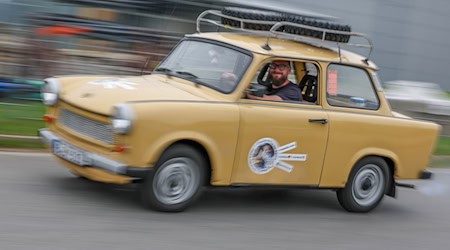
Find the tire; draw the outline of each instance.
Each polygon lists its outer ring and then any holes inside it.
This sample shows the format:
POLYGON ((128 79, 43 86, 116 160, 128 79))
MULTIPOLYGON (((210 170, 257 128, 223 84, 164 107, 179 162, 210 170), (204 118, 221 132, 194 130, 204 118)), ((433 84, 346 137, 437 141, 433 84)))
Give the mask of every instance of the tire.
POLYGON ((389 170, 386 162, 382 158, 370 156, 363 159, 357 163, 351 172, 345 188, 341 189, 337 191, 337 197, 340 204, 344 209, 350 212, 356 212, 363 213, 368 212, 375 208, 381 201, 384 195, 392 177, 389 170))
MULTIPOLYGON (((351 32, 351 27, 348 25, 343 25, 315 19, 313 18, 270 11, 254 10, 235 7, 226 7, 222 9, 222 14, 243 19, 268 21, 279 22, 285 21, 309 26, 318 28, 341 31, 351 32)), ((322 32, 311 29, 291 26, 280 27, 277 31, 283 31, 287 33, 305 36, 313 38, 322 39, 322 32)), ((350 39, 350 35, 346 35, 329 32, 326 35, 324 39, 328 41, 348 43, 350 39)), ((245 23, 243 27, 247 29, 269 31, 273 25, 269 24, 261 24, 245 23)), ((227 18, 222 18, 222 24, 240 28, 240 22, 238 21, 227 18)))
POLYGON ((161 157, 158 162, 154 171, 152 171, 141 186, 141 200, 144 206, 155 210, 167 212, 180 212, 184 210, 197 199, 201 192, 202 188, 205 184, 206 162, 202 154, 190 146, 183 144, 178 144, 169 148, 161 157))
MULTIPOLYGON (((323 21, 301 16, 295 15, 289 15, 286 17, 286 21, 303 25, 324 29, 340 31, 351 32, 351 27, 348 25, 344 25, 323 21)), ((306 36, 319 39, 322 39, 322 32, 310 29, 291 26, 287 26, 284 32, 306 36)), ((324 39, 328 41, 338 42, 343 43, 348 43, 350 39, 350 35, 346 35, 328 32, 324 39)))
MULTIPOLYGON (((227 15, 233 17, 244 19, 255 20, 267 21, 280 22, 285 20, 284 15, 281 13, 269 11, 265 11, 248 9, 235 7, 226 7, 222 9, 222 14, 227 15)), ((248 29, 257 30, 261 30, 268 31, 273 26, 269 24, 261 24, 245 23, 244 28, 248 29)), ((240 28, 240 22, 238 21, 226 18, 222 18, 222 24, 240 28)))

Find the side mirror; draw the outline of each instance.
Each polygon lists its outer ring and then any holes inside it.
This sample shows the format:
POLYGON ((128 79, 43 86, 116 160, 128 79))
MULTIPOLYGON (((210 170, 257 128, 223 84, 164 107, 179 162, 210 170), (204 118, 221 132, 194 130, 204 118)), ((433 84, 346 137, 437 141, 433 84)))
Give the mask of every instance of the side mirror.
POLYGON ((271 80, 272 82, 271 76, 272 75, 268 74, 269 67, 269 63, 268 63, 262 67, 258 76, 257 79, 258 84, 262 85, 267 86, 271 85, 271 80))
POLYGON ((259 97, 263 97, 267 92, 267 87, 259 84, 252 84, 250 89, 250 93, 255 96, 259 97))

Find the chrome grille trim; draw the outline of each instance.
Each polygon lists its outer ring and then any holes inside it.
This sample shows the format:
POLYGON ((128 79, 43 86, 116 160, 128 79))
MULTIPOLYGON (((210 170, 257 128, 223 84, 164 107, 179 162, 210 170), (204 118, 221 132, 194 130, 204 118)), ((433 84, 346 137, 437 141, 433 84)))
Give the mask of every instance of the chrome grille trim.
POLYGON ((105 143, 112 144, 114 143, 114 137, 113 130, 111 125, 96 121, 73 112, 64 108, 62 108, 60 112, 60 116, 58 120, 61 124, 70 129, 85 136, 90 137, 105 143))

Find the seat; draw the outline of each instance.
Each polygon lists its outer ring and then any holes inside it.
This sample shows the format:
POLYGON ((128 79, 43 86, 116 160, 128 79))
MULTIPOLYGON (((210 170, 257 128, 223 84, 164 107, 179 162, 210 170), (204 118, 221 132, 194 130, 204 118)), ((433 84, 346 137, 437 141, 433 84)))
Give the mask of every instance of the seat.
POLYGON ((302 94, 303 100, 315 103, 317 100, 317 77, 315 76, 309 75, 305 75, 302 79, 299 84, 299 88, 300 88, 302 94))

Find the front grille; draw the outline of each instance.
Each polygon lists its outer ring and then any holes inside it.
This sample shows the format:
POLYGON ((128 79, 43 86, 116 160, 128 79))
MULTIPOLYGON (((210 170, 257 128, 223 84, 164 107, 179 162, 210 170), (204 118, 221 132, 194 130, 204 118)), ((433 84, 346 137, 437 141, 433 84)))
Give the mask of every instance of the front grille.
POLYGON ((96 121, 86 117, 79 115, 68 110, 63 108, 61 109, 59 121, 62 124, 66 127, 76 132, 89 137, 96 139, 105 143, 112 144, 114 141, 113 131, 111 125, 96 121))

